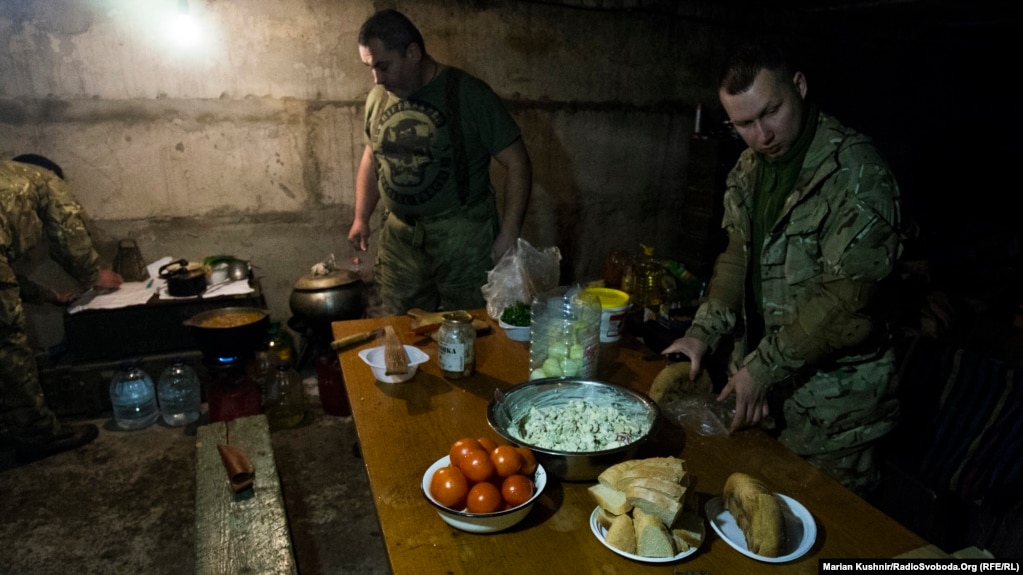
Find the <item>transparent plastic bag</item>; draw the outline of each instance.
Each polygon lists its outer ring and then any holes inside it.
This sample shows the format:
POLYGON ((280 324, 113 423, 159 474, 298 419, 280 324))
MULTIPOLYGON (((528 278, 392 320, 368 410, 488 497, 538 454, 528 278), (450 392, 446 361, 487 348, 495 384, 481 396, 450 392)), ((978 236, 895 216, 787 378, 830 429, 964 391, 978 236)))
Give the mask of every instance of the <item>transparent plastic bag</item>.
POLYGON ((513 248, 508 251, 488 274, 488 282, 481 288, 487 304, 488 315, 495 320, 499 319, 505 308, 519 302, 530 303, 534 295, 548 291, 557 287, 560 277, 560 251, 554 246, 541 249, 537 249, 520 237, 513 248))
POLYGON ((714 393, 688 392, 671 394, 665 397, 660 406, 664 416, 679 426, 704 436, 723 437, 730 435, 730 428, 735 412, 734 396, 720 403, 714 393))

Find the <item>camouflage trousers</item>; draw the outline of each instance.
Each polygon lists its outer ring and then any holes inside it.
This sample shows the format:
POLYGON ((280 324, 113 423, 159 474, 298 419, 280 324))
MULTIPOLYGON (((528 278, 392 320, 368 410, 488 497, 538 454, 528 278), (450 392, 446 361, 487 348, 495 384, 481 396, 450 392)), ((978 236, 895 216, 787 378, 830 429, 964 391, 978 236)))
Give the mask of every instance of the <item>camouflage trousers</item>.
POLYGON ((54 433, 60 425, 56 416, 47 408, 40 383, 34 352, 28 342, 25 313, 16 276, 5 256, 0 255, 0 438, 11 435, 28 436, 54 433))
POLYGON ((783 402, 784 426, 779 436, 781 443, 830 475, 858 494, 866 496, 876 489, 880 480, 880 468, 875 454, 877 442, 895 428, 899 412, 899 404, 896 396, 897 380, 893 350, 888 350, 875 361, 853 368, 818 372, 805 383, 793 389, 783 402))
POLYGON ((493 268, 491 249, 498 230, 498 221, 493 194, 474 203, 439 215, 409 220, 402 219, 391 213, 386 214, 381 229, 377 259, 374 270, 375 280, 380 289, 381 311, 384 315, 403 315, 411 309, 418 308, 429 311, 480 308, 486 305, 481 289, 487 280, 487 272, 493 268))

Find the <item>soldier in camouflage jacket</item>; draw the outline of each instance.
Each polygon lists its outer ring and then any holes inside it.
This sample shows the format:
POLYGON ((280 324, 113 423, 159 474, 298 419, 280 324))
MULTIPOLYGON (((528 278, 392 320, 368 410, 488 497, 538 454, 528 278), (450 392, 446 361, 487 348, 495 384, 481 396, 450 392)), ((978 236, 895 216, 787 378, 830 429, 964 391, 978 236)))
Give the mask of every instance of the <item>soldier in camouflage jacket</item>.
POLYGON ((687 352, 697 373, 704 354, 716 350, 725 336, 731 335, 734 343, 729 380, 718 399, 736 394, 734 429, 756 424, 770 414, 779 422, 780 442, 864 495, 876 487, 879 476, 873 450, 877 440, 893 429, 898 414, 894 354, 889 342, 883 293, 900 252, 898 188, 893 176, 868 138, 846 127, 805 100, 806 82, 801 73, 791 73, 783 59, 764 64, 762 56, 758 68, 746 62, 751 82, 729 94, 725 78, 720 97, 735 127, 749 146, 727 178, 723 224, 730 241, 716 263, 706 302, 700 307, 687 334, 664 350, 687 352), (782 413, 770 413, 770 405, 782 404, 782 413), (793 163, 787 174, 783 163, 793 163))
POLYGON ((45 236, 49 244, 51 257, 84 287, 116 288, 122 282, 119 275, 107 269, 100 269, 99 259, 82 217, 82 208, 70 193, 59 166, 42 156, 28 155, 0 163, 0 441, 4 447, 13 447, 19 460, 28 461, 79 446, 96 437, 97 429, 92 425, 63 426, 47 407, 40 384, 34 353, 28 341, 23 303, 68 303, 75 294, 61 294, 40 287, 15 273, 11 264, 30 250, 45 236))

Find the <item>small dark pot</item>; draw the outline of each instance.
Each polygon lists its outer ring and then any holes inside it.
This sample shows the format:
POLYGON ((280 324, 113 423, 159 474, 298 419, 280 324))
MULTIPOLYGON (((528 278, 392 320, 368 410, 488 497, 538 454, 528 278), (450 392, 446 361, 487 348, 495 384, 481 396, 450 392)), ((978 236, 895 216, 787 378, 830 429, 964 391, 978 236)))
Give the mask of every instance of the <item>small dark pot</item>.
POLYGON ((202 312, 192 317, 182 323, 191 327, 192 333, 201 352, 208 358, 222 358, 248 356, 261 346, 267 335, 269 324, 269 311, 265 309, 246 307, 226 307, 202 312))
POLYGON ((158 273, 159 277, 167 281, 168 294, 175 297, 190 297, 197 296, 205 292, 207 285, 205 273, 201 265, 197 264, 190 264, 185 258, 160 267, 158 273))

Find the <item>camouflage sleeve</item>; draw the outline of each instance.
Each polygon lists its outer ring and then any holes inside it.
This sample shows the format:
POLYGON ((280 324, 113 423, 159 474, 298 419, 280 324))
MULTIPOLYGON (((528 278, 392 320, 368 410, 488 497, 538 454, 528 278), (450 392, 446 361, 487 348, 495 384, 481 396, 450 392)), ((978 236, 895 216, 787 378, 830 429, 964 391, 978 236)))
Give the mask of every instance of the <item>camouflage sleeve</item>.
MULTIPOLYGON (((824 224, 820 248, 826 271, 820 279, 818 287, 807 301, 798 308, 794 322, 764 340, 745 360, 745 365, 755 380, 770 385, 780 382, 799 370, 848 351, 864 343, 875 330, 871 309, 880 282, 890 275, 899 256, 900 244, 898 232, 898 188, 886 165, 878 160, 859 164, 839 171, 825 187, 824 194, 833 193, 839 200, 832 203, 834 211, 824 224)), ((877 157, 872 154, 862 159, 873 160, 877 157)))
POLYGON ((715 264, 714 271, 708 287, 708 300, 697 309, 692 325, 686 334, 705 343, 711 352, 717 349, 722 337, 731 332, 735 325, 737 316, 742 305, 746 255, 744 241, 730 233, 727 248, 718 258, 715 264))
POLYGON ((46 233, 50 246, 50 255, 57 262, 84 287, 91 287, 98 278, 100 268, 98 255, 94 248, 91 237, 82 216, 83 208, 73 197, 64 181, 55 176, 48 179, 46 190, 41 190, 40 216, 44 222, 46 233))
POLYGON ((724 212, 722 226, 728 234, 728 244, 716 260, 713 273, 708 285, 708 300, 697 310, 691 327, 686 334, 705 343, 711 352, 716 350, 722 338, 733 331, 743 304, 747 262, 748 258, 745 236, 745 229, 742 224, 745 220, 741 190, 746 186, 745 165, 741 160, 728 176, 726 193, 724 199, 724 212))

